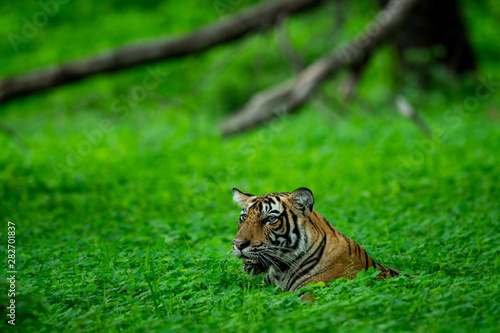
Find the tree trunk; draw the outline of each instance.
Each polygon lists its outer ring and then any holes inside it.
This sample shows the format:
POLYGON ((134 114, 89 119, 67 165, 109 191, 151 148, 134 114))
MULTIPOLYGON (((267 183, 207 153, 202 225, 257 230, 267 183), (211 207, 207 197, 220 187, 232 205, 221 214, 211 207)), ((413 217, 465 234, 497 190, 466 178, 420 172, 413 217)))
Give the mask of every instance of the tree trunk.
POLYGON ((231 16, 222 21, 208 25, 176 39, 167 38, 143 44, 127 46, 79 60, 6 79, 0 83, 0 103, 66 84, 82 80, 86 78, 100 74, 118 71, 132 67, 168 59, 177 58, 202 52, 219 45, 239 39, 246 35, 257 31, 271 28, 277 21, 283 17, 307 10, 322 4, 327 0, 279 0, 260 3, 246 10, 242 13, 231 16))
MULTIPOLYGON (((407 63, 404 57, 404 53, 407 49, 414 48, 429 48, 440 45, 444 48, 444 53, 436 59, 444 65, 454 74, 459 74, 476 69, 476 63, 475 56, 468 38, 465 24, 460 12, 460 9, 457 0, 427 0, 418 4, 409 16, 405 25, 395 32, 393 40, 400 56, 401 65, 408 69, 421 70, 407 63)), ((386 6, 389 0, 376 0, 382 7, 386 6)))
POLYGON ((366 30, 356 36, 352 42, 333 49, 330 54, 317 60, 300 72, 296 78, 289 80, 260 92, 253 96, 243 108, 226 119, 222 125, 222 134, 227 135, 233 135, 253 128, 285 114, 293 112, 307 101, 314 93, 320 84, 340 70, 361 63, 366 56, 378 47, 397 29, 403 26, 414 5, 423 0, 391 0, 384 9, 379 12, 367 26, 366 30))

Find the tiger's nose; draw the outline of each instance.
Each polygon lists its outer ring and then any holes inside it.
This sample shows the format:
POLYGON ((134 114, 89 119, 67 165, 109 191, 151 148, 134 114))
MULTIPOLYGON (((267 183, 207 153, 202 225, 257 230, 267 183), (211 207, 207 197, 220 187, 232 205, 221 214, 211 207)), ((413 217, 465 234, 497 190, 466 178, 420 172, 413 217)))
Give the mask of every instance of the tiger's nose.
POLYGON ((250 245, 250 241, 242 241, 238 239, 235 239, 233 243, 239 250, 242 250, 250 245))

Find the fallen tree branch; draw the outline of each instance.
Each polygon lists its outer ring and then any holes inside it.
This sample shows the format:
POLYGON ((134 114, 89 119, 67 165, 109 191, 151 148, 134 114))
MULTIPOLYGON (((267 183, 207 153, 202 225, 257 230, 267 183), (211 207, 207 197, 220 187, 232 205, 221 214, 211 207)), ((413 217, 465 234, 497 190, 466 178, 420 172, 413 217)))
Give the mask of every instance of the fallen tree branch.
POLYGON ((339 88, 339 92, 343 97, 346 101, 350 101, 354 96, 358 85, 371 57, 372 52, 366 52, 364 56, 357 63, 352 66, 345 81, 341 85, 339 88))
MULTIPOLYGON (((276 28, 276 35, 277 41, 282 53, 285 58, 291 65, 294 71, 298 73, 306 67, 305 65, 306 63, 295 49, 290 39, 286 29, 286 17, 284 19, 278 22, 276 28)), ((330 119, 332 118, 331 115, 333 111, 327 104, 323 95, 319 90, 311 95, 311 100, 318 105, 318 110, 326 117, 330 119)))
POLYGON ((360 61, 366 53, 373 51, 379 45, 400 25, 411 10, 414 4, 421 0, 391 0, 385 8, 379 12, 375 18, 368 25, 364 32, 355 37, 354 41, 334 50, 332 54, 318 60, 300 72, 299 76, 254 95, 242 109, 228 118, 222 125, 222 135, 232 135, 249 129, 271 120, 279 115, 292 112, 302 105, 311 97, 318 86, 338 70, 360 61))
POLYGON ((276 39, 285 59, 290 63, 294 71, 298 72, 304 69, 305 65, 305 61, 301 57, 295 50, 289 38, 287 31, 287 20, 285 16, 276 23, 276 39))
POLYGON ((412 106, 404 96, 398 95, 395 100, 395 103, 399 113, 403 116, 412 120, 425 135, 430 139, 432 139, 432 132, 427 124, 416 110, 412 106))
POLYGON ((17 143, 20 147, 24 149, 28 149, 29 147, 25 141, 23 139, 15 130, 8 126, 3 123, 0 123, 0 132, 3 132, 7 137, 11 138, 13 142, 17 143))
POLYGON ((51 88, 74 82, 99 74, 117 71, 135 66, 163 60, 181 57, 201 52, 211 48, 240 38, 249 33, 258 29, 270 29, 279 18, 310 9, 326 1, 327 0, 281 0, 262 3, 250 8, 244 12, 227 18, 221 22, 210 24, 180 38, 157 41, 141 45, 130 45, 102 54, 94 55, 84 59, 64 64, 60 66, 47 68, 34 72, 7 79, 0 83, 0 102, 4 102, 51 88))

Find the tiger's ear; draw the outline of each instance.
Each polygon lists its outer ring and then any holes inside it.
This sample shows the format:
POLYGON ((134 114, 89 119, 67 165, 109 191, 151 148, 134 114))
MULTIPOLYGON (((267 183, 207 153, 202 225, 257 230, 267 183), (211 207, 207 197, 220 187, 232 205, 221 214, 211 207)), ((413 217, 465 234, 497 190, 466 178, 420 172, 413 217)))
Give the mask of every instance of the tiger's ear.
POLYGON ((290 196, 290 200, 295 207, 302 211, 303 214, 307 216, 312 212, 314 203, 314 197, 312 191, 307 188, 299 188, 292 192, 290 196))
POLYGON ((247 203, 250 198, 254 197, 253 195, 246 193, 242 192, 239 190, 235 188, 233 188, 233 201, 243 208, 245 207, 247 203))

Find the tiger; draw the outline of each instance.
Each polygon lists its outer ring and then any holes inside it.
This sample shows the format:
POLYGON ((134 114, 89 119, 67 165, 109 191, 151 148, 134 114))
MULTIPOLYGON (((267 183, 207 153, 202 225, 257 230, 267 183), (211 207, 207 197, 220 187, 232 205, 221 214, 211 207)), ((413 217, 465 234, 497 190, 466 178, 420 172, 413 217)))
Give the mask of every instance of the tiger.
POLYGON ((263 280, 263 284, 275 284, 283 290, 293 292, 312 283, 322 282, 329 283, 334 279, 344 278, 353 280, 360 271, 373 267, 379 271, 378 279, 390 278, 399 275, 400 271, 375 262, 361 246, 341 233, 312 207, 315 201, 312 191, 302 186, 291 193, 271 193, 258 196, 252 195, 233 188, 233 201, 242 207, 238 223, 238 230, 233 240, 232 251, 237 258, 244 259, 243 270, 252 277, 267 272, 263 280))

